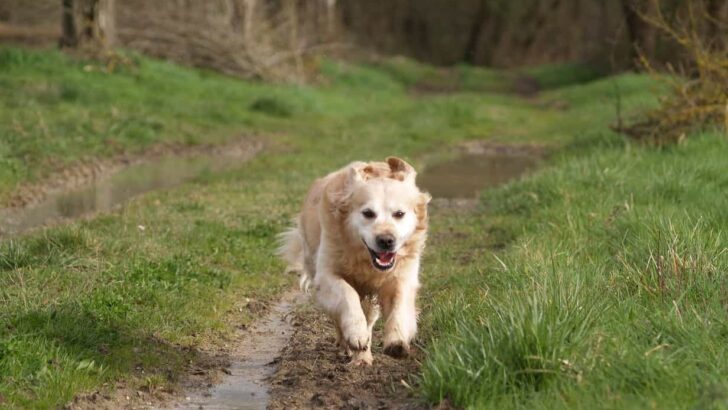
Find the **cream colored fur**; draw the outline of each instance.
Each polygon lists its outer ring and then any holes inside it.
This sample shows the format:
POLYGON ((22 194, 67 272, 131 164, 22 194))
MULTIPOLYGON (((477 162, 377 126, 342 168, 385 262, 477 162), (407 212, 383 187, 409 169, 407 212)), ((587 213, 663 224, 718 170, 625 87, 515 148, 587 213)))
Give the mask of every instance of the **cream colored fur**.
POLYGON ((416 171, 400 158, 389 157, 385 162, 355 162, 314 182, 305 200, 295 226, 280 235, 281 243, 279 253, 288 265, 288 271, 301 271, 301 288, 313 290, 313 296, 317 303, 333 320, 340 345, 351 355, 353 364, 372 364, 371 343, 372 329, 381 312, 384 317, 384 352, 394 356, 406 355, 417 330, 416 295, 419 285, 420 257, 425 244, 427 227, 427 205, 431 196, 419 190, 415 183, 416 171), (384 235, 394 239, 394 249, 384 252, 377 241, 384 235), (394 265, 385 269, 380 262, 392 254, 394 265))

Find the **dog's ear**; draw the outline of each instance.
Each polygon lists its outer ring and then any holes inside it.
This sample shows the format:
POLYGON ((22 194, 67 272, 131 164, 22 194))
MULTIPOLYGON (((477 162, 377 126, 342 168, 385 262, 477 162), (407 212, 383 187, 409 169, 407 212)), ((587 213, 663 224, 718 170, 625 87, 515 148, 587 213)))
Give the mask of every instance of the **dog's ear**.
POLYGON ((418 201, 415 207, 415 214, 417 218, 417 222, 416 229, 419 231, 424 231, 427 229, 428 207, 428 203, 431 201, 432 197, 429 193, 425 192, 420 192, 419 196, 418 201))
POLYGON ((398 179, 407 179, 412 178, 413 180, 416 176, 416 172, 412 166, 405 161, 397 157, 387 157, 386 161, 390 168, 390 170, 393 176, 398 179))
POLYGON ((334 215, 339 216, 344 215, 347 211, 353 190, 353 188, 356 184, 364 182, 367 178, 370 171, 366 168, 371 168, 366 162, 356 161, 349 164, 346 168, 346 173, 340 177, 331 182, 326 191, 325 195, 331 207, 330 212, 334 215))
POLYGON ((366 169, 368 165, 366 163, 357 161, 350 164, 348 168, 349 168, 348 173, 348 181, 350 184, 354 182, 361 182, 365 181, 366 177, 367 171, 366 169))
POLYGON ((432 195, 427 192, 421 192, 420 195, 420 199, 421 203, 426 204, 428 204, 432 199, 432 195))

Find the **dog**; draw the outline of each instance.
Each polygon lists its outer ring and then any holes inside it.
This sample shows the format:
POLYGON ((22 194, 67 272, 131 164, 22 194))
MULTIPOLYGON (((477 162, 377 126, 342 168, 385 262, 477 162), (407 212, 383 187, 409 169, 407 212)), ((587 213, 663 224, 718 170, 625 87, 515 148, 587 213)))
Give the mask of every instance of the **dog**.
POLYGON ((336 329, 338 343, 355 365, 371 365, 373 361, 371 350, 372 329, 382 311, 384 318, 384 353, 394 357, 406 357, 409 353, 411 343, 417 331, 416 295, 419 288, 420 259, 425 245, 428 223, 427 206, 431 199, 430 194, 421 191, 415 183, 416 172, 412 166, 400 158, 389 157, 383 162, 354 162, 315 181, 308 192, 294 227, 282 233, 278 253, 287 264, 287 271, 301 272, 300 285, 305 292, 313 289, 313 296, 317 304, 332 320, 336 329))

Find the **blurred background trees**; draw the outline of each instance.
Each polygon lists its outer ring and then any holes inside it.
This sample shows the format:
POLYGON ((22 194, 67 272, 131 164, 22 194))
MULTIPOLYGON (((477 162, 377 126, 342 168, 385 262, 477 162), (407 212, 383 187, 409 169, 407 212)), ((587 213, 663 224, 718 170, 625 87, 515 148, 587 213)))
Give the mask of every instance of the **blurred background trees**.
POLYGON ((462 62, 497 67, 507 67, 567 62, 585 63, 604 70, 622 69, 634 66, 638 51, 652 61, 676 63, 687 57, 672 38, 640 16, 654 14, 656 3, 668 20, 687 15, 689 4, 699 4, 711 18, 701 18, 697 30, 717 42, 726 42, 725 23, 728 19, 728 2, 721 0, 543 0, 212 0, 208 1, 178 0, 143 1, 83 0, 0 0, 0 38, 26 39, 34 43, 60 40, 63 45, 74 46, 94 39, 105 45, 120 46, 191 65, 212 68, 226 73, 255 77, 290 79, 303 75, 306 55, 347 46, 361 50, 404 55, 437 65, 450 65, 462 62))
POLYGON ((59 41, 62 46, 71 47, 94 45, 104 48, 122 47, 189 65, 213 69, 228 74, 277 80, 296 80, 303 76, 303 57, 332 47, 342 41, 336 35, 339 31, 335 0, 288 1, 252 0, 219 0, 205 1, 183 0, 148 1, 142 0, 35 0, 31 2, 19 0, 0 0, 0 41, 24 42, 34 44, 47 44, 59 41))
POLYGON ((728 1, 722 0, 206 0, 123 0, 0 0, 0 41, 40 45, 55 44, 107 59, 113 67, 119 58, 112 50, 119 47, 193 66, 207 68, 239 77, 288 82, 303 82, 316 76, 316 57, 323 55, 362 58, 384 54, 401 55, 439 66, 466 64, 503 68, 568 63, 586 66, 591 72, 605 74, 636 68, 673 74, 672 93, 660 110, 650 114, 645 122, 617 127, 621 131, 639 138, 669 135, 675 141, 695 124, 728 122, 728 1))

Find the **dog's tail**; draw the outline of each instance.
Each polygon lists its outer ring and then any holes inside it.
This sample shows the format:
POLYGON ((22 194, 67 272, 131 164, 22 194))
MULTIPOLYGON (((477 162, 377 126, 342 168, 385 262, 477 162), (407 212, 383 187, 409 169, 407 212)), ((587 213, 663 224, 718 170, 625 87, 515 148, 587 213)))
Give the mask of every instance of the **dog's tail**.
POLYGON ((279 245, 277 252, 278 256, 286 262, 287 266, 285 272, 288 273, 298 273, 300 276, 299 285, 302 290, 307 291, 309 285, 312 279, 306 271, 304 264, 304 243, 299 221, 296 218, 295 225, 278 235, 279 245))

